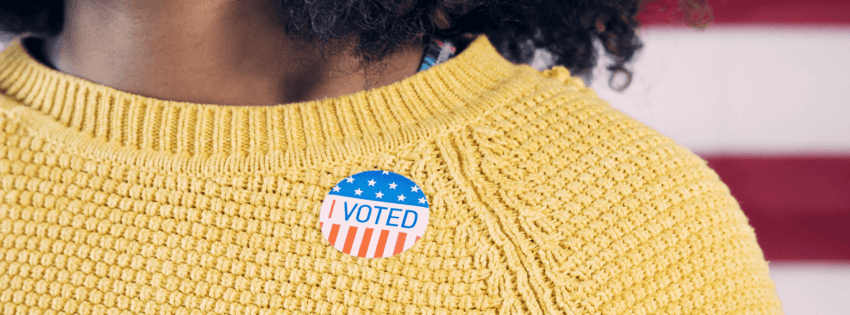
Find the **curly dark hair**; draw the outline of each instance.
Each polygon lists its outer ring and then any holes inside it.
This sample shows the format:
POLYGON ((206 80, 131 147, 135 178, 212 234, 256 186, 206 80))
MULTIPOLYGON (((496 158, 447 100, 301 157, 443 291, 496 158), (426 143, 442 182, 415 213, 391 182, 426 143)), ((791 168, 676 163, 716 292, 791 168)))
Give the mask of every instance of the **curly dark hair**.
MULTIPOLYGON (((598 59, 598 48, 593 44, 598 41, 613 62, 607 66, 612 78, 620 74, 626 75, 624 83, 614 89, 622 90, 630 83, 631 73, 625 66, 643 45, 636 33, 639 23, 636 17, 641 6, 640 0, 382 0, 279 0, 289 32, 306 41, 324 45, 339 39, 349 38, 354 40, 360 58, 365 64, 383 59, 404 44, 433 37, 450 39, 485 34, 504 57, 516 63, 529 63, 539 48, 551 53, 553 65, 563 65, 575 74, 590 79, 590 73, 598 59)), ((47 36, 61 32, 63 0, 5 0, 0 5, 0 31, 37 36, 47 36)))

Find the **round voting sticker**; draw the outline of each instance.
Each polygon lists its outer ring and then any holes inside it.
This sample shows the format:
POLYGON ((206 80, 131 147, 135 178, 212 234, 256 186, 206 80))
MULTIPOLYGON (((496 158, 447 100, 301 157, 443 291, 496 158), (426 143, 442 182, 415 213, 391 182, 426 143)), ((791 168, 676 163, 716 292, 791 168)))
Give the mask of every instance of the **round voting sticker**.
POLYGON ((427 199, 419 186, 411 180, 401 175, 386 171, 375 170, 358 173, 342 180, 328 193, 321 207, 320 227, 325 238, 337 249, 344 253, 363 258, 374 258, 389 257, 400 253, 410 248, 424 235, 429 219, 429 211, 427 199))

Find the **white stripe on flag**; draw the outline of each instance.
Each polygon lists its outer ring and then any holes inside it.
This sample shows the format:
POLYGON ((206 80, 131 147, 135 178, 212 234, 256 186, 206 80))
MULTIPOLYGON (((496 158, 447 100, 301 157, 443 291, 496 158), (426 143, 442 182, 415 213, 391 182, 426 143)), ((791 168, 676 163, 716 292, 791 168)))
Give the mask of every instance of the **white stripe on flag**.
POLYGON ((607 61, 601 60, 591 85, 601 97, 617 108, 700 154, 811 154, 850 154, 850 87, 850 58, 845 57, 850 49, 850 26, 815 27, 811 26, 730 26, 720 25, 702 31, 686 28, 649 28, 641 31, 640 35, 645 44, 632 66, 634 76, 631 85, 622 94, 608 88, 607 61))

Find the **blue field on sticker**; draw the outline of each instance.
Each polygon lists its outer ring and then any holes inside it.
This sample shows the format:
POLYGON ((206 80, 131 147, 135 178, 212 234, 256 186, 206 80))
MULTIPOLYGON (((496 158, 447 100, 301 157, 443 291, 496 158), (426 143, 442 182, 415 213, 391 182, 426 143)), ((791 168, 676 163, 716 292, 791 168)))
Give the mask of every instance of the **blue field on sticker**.
POLYGON ((428 203, 426 198, 420 187, 411 180, 401 175, 389 171, 373 170, 359 173, 344 179, 331 189, 328 195, 335 195, 361 199, 407 205, 409 206, 428 207, 428 203))

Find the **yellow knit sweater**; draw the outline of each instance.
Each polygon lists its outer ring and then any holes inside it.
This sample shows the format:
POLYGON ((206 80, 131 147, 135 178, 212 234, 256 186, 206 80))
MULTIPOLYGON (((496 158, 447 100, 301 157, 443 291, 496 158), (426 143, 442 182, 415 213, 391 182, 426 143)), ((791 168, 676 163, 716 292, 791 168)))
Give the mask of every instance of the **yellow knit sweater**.
POLYGON ((755 234, 729 191, 705 162, 683 147, 609 106, 563 68, 541 72, 505 61, 483 36, 457 57, 392 85, 324 101, 262 107, 220 106, 163 101, 123 92, 57 72, 40 64, 15 43, 0 55, 0 314, 442 314, 669 314, 782 313, 755 234), (430 220, 425 234, 411 249, 390 258, 359 258, 339 252, 322 237, 318 217, 323 198, 338 181, 352 174, 377 169, 395 172, 418 182, 430 203, 430 220))

